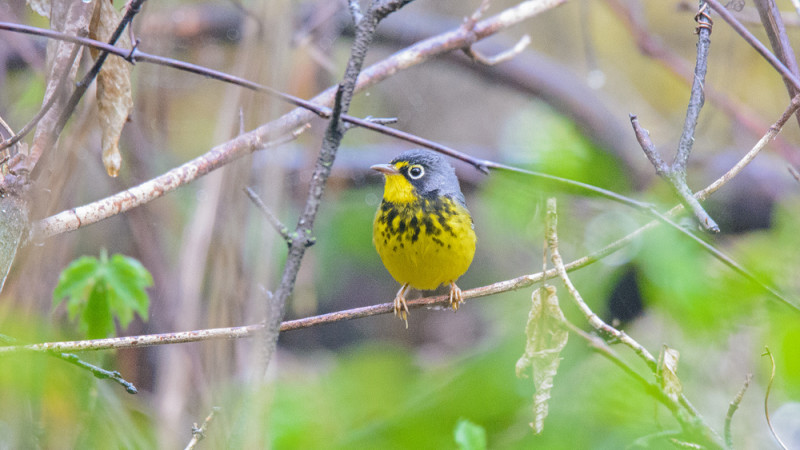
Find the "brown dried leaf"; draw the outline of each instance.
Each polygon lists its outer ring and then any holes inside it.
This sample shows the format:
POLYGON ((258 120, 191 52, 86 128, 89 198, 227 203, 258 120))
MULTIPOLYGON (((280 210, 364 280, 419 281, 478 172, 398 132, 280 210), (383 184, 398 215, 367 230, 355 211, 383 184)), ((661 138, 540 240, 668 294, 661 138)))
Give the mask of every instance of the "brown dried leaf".
MULTIPOLYGON (((118 146, 121 133, 133 106, 131 86, 131 66, 121 58, 110 55, 99 72, 97 80, 97 96, 99 112, 99 119, 102 135, 102 160, 109 176, 116 177, 119 173, 122 158, 118 146)), ((108 41, 123 16, 113 6, 111 2, 103 0, 97 3, 90 28, 90 36, 98 41, 108 41)), ((116 45, 125 48, 131 48, 130 40, 127 34, 123 33, 116 45)), ((98 52, 92 52, 92 56, 96 58, 98 52)))
POLYGON ((543 431, 544 421, 548 414, 548 403, 553 385, 553 381, 560 363, 560 353, 567 343, 568 337, 568 332, 562 325, 565 319, 559 305, 555 287, 546 285, 541 288, 534 290, 532 297, 532 304, 526 329, 527 342, 525 352, 519 359, 516 365, 516 372, 518 377, 528 377, 524 370, 530 366, 533 373, 533 379, 536 391, 533 398, 534 421, 531 425, 535 433, 539 434, 543 431), (541 298, 543 290, 545 297, 541 298))

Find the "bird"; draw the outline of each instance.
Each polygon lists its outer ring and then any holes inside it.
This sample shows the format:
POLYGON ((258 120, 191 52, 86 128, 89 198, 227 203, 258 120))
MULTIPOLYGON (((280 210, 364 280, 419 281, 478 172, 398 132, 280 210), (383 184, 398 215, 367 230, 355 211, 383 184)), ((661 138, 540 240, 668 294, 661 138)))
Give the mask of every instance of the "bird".
POLYGON ((404 151, 387 164, 378 164, 370 167, 384 175, 385 181, 384 194, 375 216, 373 226, 373 243, 386 269, 401 286, 393 301, 393 313, 402 319, 408 328, 408 307, 405 295, 410 287, 422 290, 433 290, 444 284, 450 285, 449 304, 455 312, 464 301, 462 291, 456 284, 457 279, 467 271, 473 260, 477 241, 472 217, 466 206, 465 200, 453 167, 440 154, 424 149, 404 151))

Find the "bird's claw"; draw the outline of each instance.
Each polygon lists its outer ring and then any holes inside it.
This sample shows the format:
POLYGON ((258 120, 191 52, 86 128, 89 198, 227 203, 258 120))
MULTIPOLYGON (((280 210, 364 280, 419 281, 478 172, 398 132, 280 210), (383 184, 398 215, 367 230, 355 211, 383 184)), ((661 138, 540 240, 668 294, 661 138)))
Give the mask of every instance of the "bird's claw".
POLYGON ((454 282, 450 282, 450 288, 451 286, 449 297, 449 303, 453 311, 457 311, 459 307, 464 301, 462 291, 454 282))
POLYGON ((408 328, 408 315, 409 311, 407 303, 404 294, 408 287, 407 283, 401 287, 393 301, 393 311, 395 315, 400 317, 400 319, 404 321, 406 329, 408 328))

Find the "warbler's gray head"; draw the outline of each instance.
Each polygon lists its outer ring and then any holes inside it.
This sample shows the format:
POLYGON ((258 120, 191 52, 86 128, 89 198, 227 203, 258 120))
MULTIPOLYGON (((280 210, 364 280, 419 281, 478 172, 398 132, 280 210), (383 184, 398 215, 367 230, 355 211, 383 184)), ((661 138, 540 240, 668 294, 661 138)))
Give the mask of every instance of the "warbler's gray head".
POLYGON ((454 169, 443 156, 435 152, 422 149, 416 149, 401 153, 388 164, 381 164, 370 167, 386 175, 386 186, 383 199, 393 202, 401 202, 412 201, 414 195, 431 200, 441 196, 451 197, 461 204, 465 203, 454 169))

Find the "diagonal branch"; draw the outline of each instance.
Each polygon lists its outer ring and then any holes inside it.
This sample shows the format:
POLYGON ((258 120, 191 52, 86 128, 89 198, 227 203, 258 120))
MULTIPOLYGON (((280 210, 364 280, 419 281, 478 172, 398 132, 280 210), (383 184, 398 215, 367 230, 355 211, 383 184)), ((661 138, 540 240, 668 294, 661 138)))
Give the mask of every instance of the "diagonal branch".
MULTIPOLYGON (((657 361, 649 351, 637 341, 624 332, 606 323, 590 309, 569 277, 559 250, 557 228, 556 200, 551 198, 547 200, 546 223, 546 238, 552 261, 559 276, 570 295, 589 323, 602 337, 607 343, 614 342, 620 342, 630 348, 639 358, 643 360, 655 377, 659 370, 657 361)), ((721 438, 711 427, 707 425, 694 407, 682 393, 679 397, 673 398, 669 395, 659 396, 659 400, 669 408, 675 418, 687 432, 697 432, 712 444, 722 448, 721 438), (687 414, 688 418, 681 414, 681 409, 687 414)))
POLYGON ((712 8, 747 42, 771 65, 775 68, 782 77, 796 89, 800 89, 800 77, 794 74, 773 54, 740 22, 717 0, 705 0, 708 5, 712 8))
MULTIPOLYGON (((774 0, 754 0, 755 7, 758 11, 762 23, 769 39, 771 46, 777 57, 787 68, 792 73, 797 76, 800 76, 800 71, 790 42, 788 38, 781 14, 774 0)), ((790 97, 793 97, 800 93, 800 89, 793 86, 788 80, 783 79, 790 97)), ((800 113, 796 117, 800 124, 800 113)))

